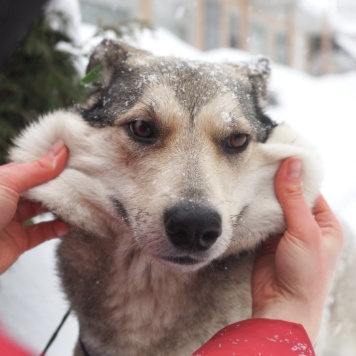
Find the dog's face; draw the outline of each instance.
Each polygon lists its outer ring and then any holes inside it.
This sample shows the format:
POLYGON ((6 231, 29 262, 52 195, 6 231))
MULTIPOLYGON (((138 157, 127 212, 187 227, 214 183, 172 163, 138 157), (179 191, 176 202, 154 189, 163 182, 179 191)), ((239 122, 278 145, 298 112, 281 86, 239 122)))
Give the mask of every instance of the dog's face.
MULTIPOLYGON (((100 77, 95 84, 96 90, 80 110, 81 118, 76 114, 67 114, 69 120, 80 121, 81 129, 74 129, 68 134, 55 134, 65 140, 71 150, 71 159, 60 183, 52 183, 52 190, 60 188, 73 201, 78 197, 82 209, 99 209, 105 217, 125 226, 125 233, 117 238, 131 240, 155 259, 180 270, 195 270, 226 254, 253 248, 271 233, 280 232, 284 226, 281 210, 273 194, 273 176, 280 158, 288 156, 287 152, 272 153, 267 149, 275 124, 262 113, 266 95, 266 82, 269 71, 267 60, 262 59, 251 65, 212 64, 192 62, 169 58, 159 58, 127 46, 105 41, 98 48, 91 58, 89 69, 99 64, 102 69, 100 77), (83 173, 86 177, 83 184, 83 173)), ((35 191, 33 196, 45 202, 65 219, 73 223, 88 226, 97 224, 78 214, 65 213, 64 204, 35 191)), ((97 221, 98 230, 102 223, 97 221)))

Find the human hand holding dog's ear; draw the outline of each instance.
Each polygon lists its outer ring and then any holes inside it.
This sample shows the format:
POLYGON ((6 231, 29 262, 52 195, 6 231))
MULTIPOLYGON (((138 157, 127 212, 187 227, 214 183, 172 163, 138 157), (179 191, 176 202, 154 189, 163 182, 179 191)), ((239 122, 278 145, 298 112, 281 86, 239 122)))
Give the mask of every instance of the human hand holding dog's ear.
POLYGON ((320 195, 316 202, 313 213, 309 209, 304 199, 301 177, 301 161, 295 158, 289 158, 283 162, 275 178, 275 191, 284 212, 287 224, 287 230, 282 237, 276 237, 269 240, 263 245, 255 261, 252 277, 253 318, 261 318, 278 319, 302 324, 306 330, 311 340, 315 341, 319 330, 324 306, 343 243, 343 235, 341 227, 324 198, 320 195))
POLYGON ((46 211, 39 204, 20 199, 20 193, 55 178, 64 168, 68 155, 68 151, 63 142, 59 140, 51 149, 49 153, 38 160, 27 163, 19 164, 8 164, 0 167, 0 274, 4 272, 24 252, 34 247, 51 238, 62 236, 68 232, 68 228, 66 224, 57 220, 33 225, 26 228, 22 225, 29 219, 46 211))

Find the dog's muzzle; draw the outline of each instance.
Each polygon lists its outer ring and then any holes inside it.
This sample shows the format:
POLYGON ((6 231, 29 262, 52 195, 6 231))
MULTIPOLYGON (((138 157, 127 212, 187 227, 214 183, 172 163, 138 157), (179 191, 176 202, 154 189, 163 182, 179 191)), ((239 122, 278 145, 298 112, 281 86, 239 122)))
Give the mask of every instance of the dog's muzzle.
POLYGON ((189 203, 184 203, 175 206, 166 211, 164 215, 164 223, 167 236, 173 245, 180 250, 192 252, 203 251, 208 250, 216 241, 222 232, 222 226, 221 217, 218 212, 207 206, 199 204, 189 203))

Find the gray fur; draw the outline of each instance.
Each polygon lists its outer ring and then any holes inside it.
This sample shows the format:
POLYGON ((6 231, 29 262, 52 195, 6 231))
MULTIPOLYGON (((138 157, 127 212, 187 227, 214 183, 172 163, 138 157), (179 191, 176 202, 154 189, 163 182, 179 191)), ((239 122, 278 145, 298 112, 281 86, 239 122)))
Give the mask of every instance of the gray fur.
MULTIPOLYGON (((236 96, 243 113, 255 126, 259 139, 264 142, 274 125, 270 119, 267 126, 263 110, 267 95, 267 80, 270 72, 268 59, 260 58, 254 63, 248 65, 212 64, 172 58, 168 61, 163 57, 157 57, 124 44, 105 40, 96 50, 91 57, 88 67, 88 71, 99 64, 103 68, 99 80, 95 83, 97 89, 89 100, 92 104, 81 109, 82 116, 91 124, 99 127, 113 124, 116 117, 129 111, 140 99, 147 86, 158 84, 168 86, 174 91, 179 102, 190 114, 190 119, 194 124, 194 119, 206 104, 223 93, 228 92, 236 96)), ((155 98, 145 104, 155 116, 155 98)), ((238 116, 233 119, 238 120, 238 116)))

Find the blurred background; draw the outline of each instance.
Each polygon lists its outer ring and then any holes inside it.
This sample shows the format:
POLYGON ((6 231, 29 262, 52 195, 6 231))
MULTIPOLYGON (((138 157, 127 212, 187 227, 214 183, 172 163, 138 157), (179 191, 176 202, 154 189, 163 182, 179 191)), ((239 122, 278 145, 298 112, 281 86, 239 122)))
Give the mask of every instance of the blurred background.
MULTIPOLYGON (((0 163, 6 162, 6 152, 11 140, 21 129, 39 116, 60 107, 68 107, 81 101, 90 87, 82 81, 91 51, 104 38, 119 39, 162 56, 176 56, 194 60, 221 62, 248 61, 251 57, 262 54, 270 58, 272 62, 269 105, 266 111, 276 121, 289 123, 314 144, 323 162, 325 175, 322 191, 339 217, 356 231, 356 108, 356 0, 164 0, 31 0, 0 0, 0 163)), ((0 322, 11 335, 38 354, 46 344, 68 307, 60 289, 55 270, 55 250, 57 242, 51 241, 25 254, 0 280, 0 322)), ((47 355, 54 356, 70 355, 78 333, 75 317, 71 317, 47 355)))
POLYGON ((316 75, 340 72, 356 69, 356 2, 352 0, 274 0, 270 1, 256 0, 171 0, 167 1, 151 0, 81 0, 80 5, 83 23, 97 24, 99 19, 104 23, 114 25, 120 20, 131 18, 138 18, 159 27, 165 28, 182 40, 200 50, 205 51, 223 47, 235 48, 254 54, 262 54, 268 56, 272 61, 316 75))
MULTIPOLYGON (((39 115, 59 107, 70 106, 82 99, 86 92, 78 81, 84 72, 88 57, 94 46, 104 37, 113 37, 130 41, 142 37, 149 29, 153 37, 163 36, 163 29, 198 53, 213 52, 222 48, 233 50, 234 54, 266 55, 275 63, 315 77, 356 71, 356 0, 273 0, 269 1, 257 0, 129 0, 45 0, 19 1, 1 0, 0 15, 0 111, 0 164, 6 161, 5 153, 11 138, 23 127, 39 115)), ((158 54, 186 56, 191 50, 180 52, 171 47, 174 41, 166 40, 158 54)))

